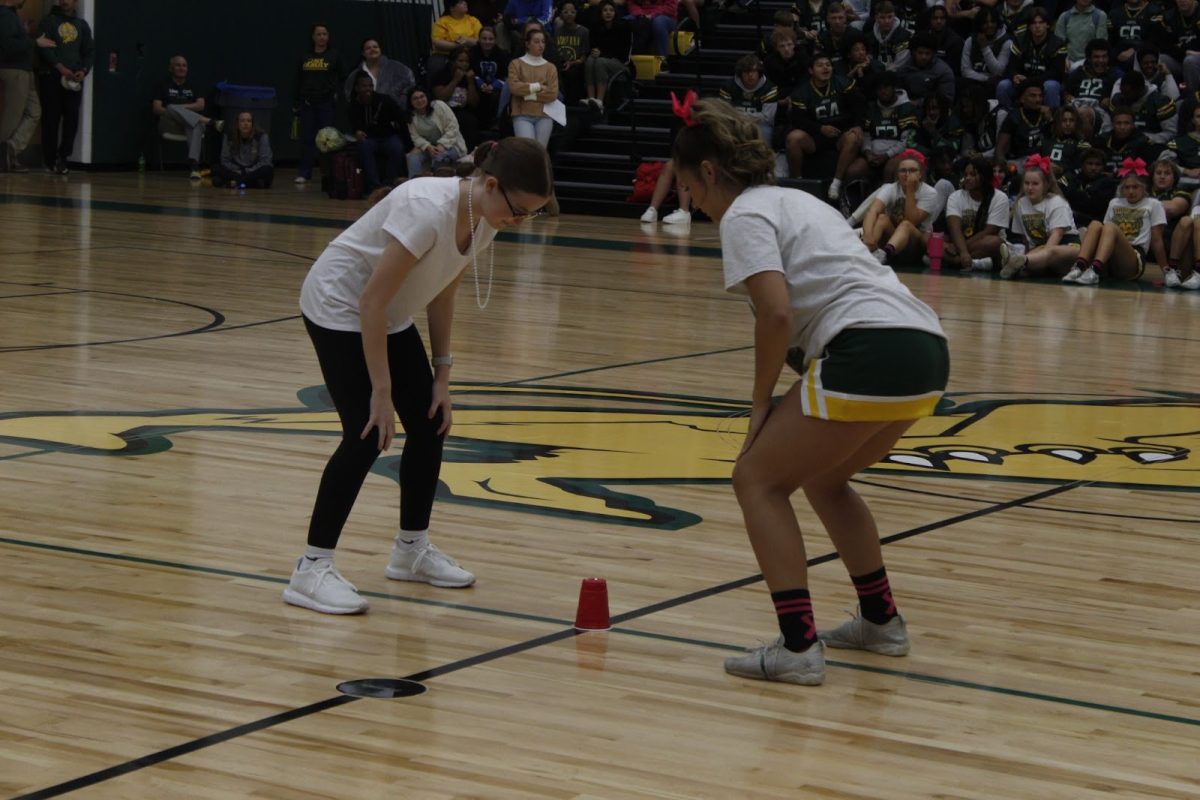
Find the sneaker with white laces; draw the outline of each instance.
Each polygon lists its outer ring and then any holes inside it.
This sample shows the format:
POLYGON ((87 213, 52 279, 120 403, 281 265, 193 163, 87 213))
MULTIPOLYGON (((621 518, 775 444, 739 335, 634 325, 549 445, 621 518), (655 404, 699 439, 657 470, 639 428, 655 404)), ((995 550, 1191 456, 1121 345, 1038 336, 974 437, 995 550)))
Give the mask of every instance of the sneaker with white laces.
POLYGON ((785 649, 782 635, 775 642, 750 649, 745 655, 728 657, 723 664, 727 673, 745 678, 808 685, 821 685, 825 676, 824 644, 819 641, 804 652, 796 653, 785 649))
POLYGON ((653 207, 649 207, 643 214, 640 219, 641 222, 646 223, 654 223, 658 221, 658 211, 653 207))
POLYGON ((884 624, 873 623, 857 614, 854 618, 831 630, 818 631, 818 639, 831 648, 864 650, 888 656, 903 656, 909 653, 910 644, 905 621, 901 615, 897 615, 884 624))
POLYGON ((359 595, 356 587, 344 578, 335 567, 331 558, 309 559, 301 556, 283 593, 284 602, 328 614, 357 614, 368 610, 368 602, 359 595))
POLYGON ((692 220, 692 216, 690 212, 681 208, 680 207, 663 218, 662 222, 667 225, 678 224, 689 224, 692 220))
POLYGON ((1017 277, 1024 265, 1022 256, 1013 250, 1005 243, 1001 243, 1000 248, 1001 266, 998 274, 1001 279, 1010 279, 1017 277))
POLYGON ((461 588, 471 586, 475 581, 475 576, 459 566, 456 561, 443 553, 432 543, 423 547, 412 549, 403 549, 398 545, 394 545, 390 561, 385 571, 386 577, 393 580, 424 582, 437 587, 450 588, 461 588))
POLYGON ((1089 267, 1078 276, 1076 282, 1081 285, 1095 285, 1099 283, 1100 279, 1094 268, 1089 267))
POLYGON ((1182 281, 1179 288, 1187 290, 1195 290, 1200 289, 1200 271, 1193 271, 1188 278, 1182 281))
POLYGON ((1182 282, 1177 269, 1169 267, 1164 270, 1164 286, 1168 288, 1179 288, 1182 282))
POLYGON ((1071 268, 1067 274, 1062 277, 1062 282, 1067 283, 1078 283, 1080 278, 1085 272, 1077 265, 1071 268))

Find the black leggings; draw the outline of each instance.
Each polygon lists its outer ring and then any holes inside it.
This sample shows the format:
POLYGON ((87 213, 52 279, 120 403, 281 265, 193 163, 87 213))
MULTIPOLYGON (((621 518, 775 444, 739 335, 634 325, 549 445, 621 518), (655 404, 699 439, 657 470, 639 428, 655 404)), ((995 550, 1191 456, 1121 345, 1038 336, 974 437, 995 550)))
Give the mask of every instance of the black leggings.
MULTIPOLYGON (((311 519, 307 543, 311 546, 334 549, 360 490, 379 453, 377 434, 373 429, 364 440, 361 435, 369 417, 372 387, 363 350, 361 333, 330 330, 316 325, 305 317, 304 323, 315 348, 327 389, 337 410, 342 427, 342 440, 324 470, 311 519)), ((431 420, 427 416, 432 400, 433 375, 421 337, 415 325, 387 337, 387 349, 393 402, 406 434, 400 464, 401 530, 413 531, 427 530, 441 466, 444 435, 436 434, 441 422, 440 412, 431 420)))

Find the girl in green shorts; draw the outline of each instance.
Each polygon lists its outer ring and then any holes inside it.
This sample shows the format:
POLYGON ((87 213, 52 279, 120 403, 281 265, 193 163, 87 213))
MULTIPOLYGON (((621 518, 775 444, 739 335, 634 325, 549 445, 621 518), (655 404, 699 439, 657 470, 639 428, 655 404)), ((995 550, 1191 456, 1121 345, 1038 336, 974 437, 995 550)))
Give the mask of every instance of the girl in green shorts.
POLYGON ((843 218, 831 206, 804 192, 772 186, 774 155, 752 121, 718 100, 695 101, 692 94, 675 111, 686 122, 673 147, 678 184, 692 192, 693 202, 720 225, 726 289, 749 296, 755 315, 755 370, 752 409, 746 438, 733 470, 733 483, 752 545, 776 609, 781 635, 775 642, 726 661, 725 670, 738 676, 813 685, 824 681, 824 646, 863 649, 898 657, 909 651, 905 620, 898 614, 884 567, 878 531, 870 511, 850 484, 851 476, 882 459, 916 419, 931 414, 946 388, 950 362, 945 337, 934 311, 912 295, 891 270, 876 260, 843 218), (858 591, 861 615, 835 629, 818 633, 813 621, 804 541, 789 498, 802 488, 833 541, 858 591), (777 405, 771 398, 785 361, 802 375, 777 405))

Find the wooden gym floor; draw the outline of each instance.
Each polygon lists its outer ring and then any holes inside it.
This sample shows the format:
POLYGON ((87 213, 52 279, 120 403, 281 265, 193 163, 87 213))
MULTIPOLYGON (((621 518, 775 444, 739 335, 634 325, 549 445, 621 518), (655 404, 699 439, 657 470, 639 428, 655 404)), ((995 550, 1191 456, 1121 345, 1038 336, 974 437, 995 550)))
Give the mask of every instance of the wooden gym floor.
MULTIPOLYGON (((894 587, 915 641, 907 659, 831 650, 827 683, 819 689, 745 681, 723 674, 721 659, 776 630, 728 481, 752 381, 752 319, 745 303, 722 292, 715 227, 696 223, 687 237, 621 220, 540 219, 501 237, 491 306, 479 311, 469 275, 461 288, 455 334, 456 415, 432 537, 479 577, 467 591, 390 582, 382 574, 398 515, 394 449, 368 481, 339 549, 339 567, 373 602, 367 616, 334 618, 283 605, 279 594, 302 547, 314 489, 337 429, 296 310, 298 289, 312 258, 362 208, 290 186, 242 197, 161 175, 4 176, 0 186, 0 540, 0 796, 115 798, 1194 798, 1200 795, 1200 599, 1200 470, 1200 296, 1156 289, 1157 270, 1138 287, 1094 288, 911 272, 902 279, 942 315, 955 359, 948 403, 857 484, 879 518, 894 587), (607 578, 614 630, 575 635, 572 626, 581 578, 607 578), (403 700, 350 699, 335 684, 364 677, 414 678, 429 691, 403 700)), ((799 498, 819 625, 835 625, 854 604, 853 590, 813 515, 799 498)))

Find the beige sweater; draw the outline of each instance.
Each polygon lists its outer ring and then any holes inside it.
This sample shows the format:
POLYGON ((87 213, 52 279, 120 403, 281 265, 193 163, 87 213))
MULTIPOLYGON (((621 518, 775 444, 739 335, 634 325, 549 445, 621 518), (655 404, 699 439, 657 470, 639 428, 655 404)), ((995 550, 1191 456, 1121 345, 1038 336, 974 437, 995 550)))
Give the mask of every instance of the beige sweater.
POLYGON ((527 55, 510 62, 508 74, 508 86, 512 97, 511 106, 512 116, 545 116, 543 105, 557 99, 559 86, 557 69, 553 64, 541 58, 536 66, 528 62, 533 58, 527 55), (533 83, 541 84, 533 99, 529 99, 533 83))

